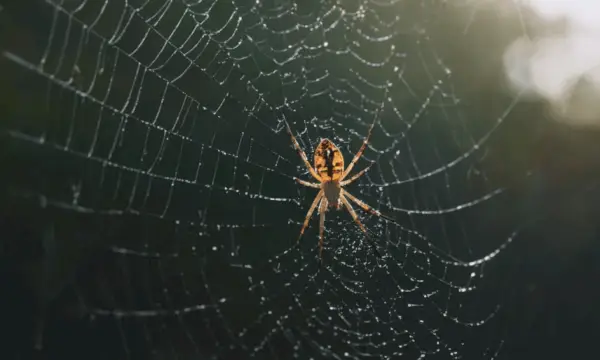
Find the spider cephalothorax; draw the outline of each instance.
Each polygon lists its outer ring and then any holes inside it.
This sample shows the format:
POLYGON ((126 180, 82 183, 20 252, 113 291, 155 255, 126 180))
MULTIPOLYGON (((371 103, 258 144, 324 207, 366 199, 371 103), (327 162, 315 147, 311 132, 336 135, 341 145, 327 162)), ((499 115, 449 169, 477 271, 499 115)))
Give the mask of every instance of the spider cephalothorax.
POLYGON ((322 183, 322 189, 325 197, 330 207, 335 207, 336 209, 340 209, 342 204, 340 199, 341 187, 337 181, 327 181, 322 183))
POLYGON ((319 244, 320 254, 322 258, 325 213, 328 207, 339 209, 344 205, 363 232, 367 235, 367 230, 360 221, 348 199, 354 202, 367 212, 378 216, 382 216, 380 212, 372 208, 342 188, 363 175, 370 167, 365 168, 347 180, 344 180, 348 175, 364 151, 369 140, 374 124, 373 122, 361 147, 349 165, 344 170, 344 158, 337 146, 328 139, 322 139, 315 149, 314 154, 314 169, 310 164, 304 152, 293 135, 288 125, 287 129, 293 143, 309 172, 320 183, 312 183, 296 178, 297 183, 310 187, 320 189, 308 211, 299 236, 299 241, 308 225, 315 208, 319 207, 320 220, 320 239, 319 244))

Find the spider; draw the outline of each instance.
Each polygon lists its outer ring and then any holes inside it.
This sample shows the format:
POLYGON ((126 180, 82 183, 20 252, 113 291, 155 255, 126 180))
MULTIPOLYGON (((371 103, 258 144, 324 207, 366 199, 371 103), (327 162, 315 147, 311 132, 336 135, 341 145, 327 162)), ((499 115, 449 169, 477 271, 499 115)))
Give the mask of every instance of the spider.
POLYGON ((308 187, 320 189, 309 208, 298 238, 299 241, 307 227, 314 211, 318 205, 320 214, 319 243, 319 254, 321 261, 323 252, 325 214, 328 208, 340 209, 344 206, 357 224, 368 238, 368 232, 359 219, 349 200, 353 201, 365 211, 378 216, 383 216, 380 212, 374 209, 348 192, 343 187, 353 182, 368 171, 374 162, 351 177, 346 179, 367 146, 375 121, 370 127, 368 133, 361 147, 348 166, 344 170, 344 158, 337 146, 327 138, 322 139, 315 149, 314 154, 314 169, 310 164, 305 153, 298 143, 286 121, 287 130, 298 153, 310 173, 320 183, 313 183, 298 178, 294 179, 300 184, 308 187))

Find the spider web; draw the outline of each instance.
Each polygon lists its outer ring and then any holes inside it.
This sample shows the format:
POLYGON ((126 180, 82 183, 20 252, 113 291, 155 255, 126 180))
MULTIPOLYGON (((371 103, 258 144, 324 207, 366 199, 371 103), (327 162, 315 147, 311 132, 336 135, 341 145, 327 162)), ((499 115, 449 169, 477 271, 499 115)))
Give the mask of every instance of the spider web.
POLYGON ((29 8, 8 7, 2 10, 15 23, 31 23, 18 42, 3 45, 11 82, 28 87, 27 96, 14 100, 14 115, 2 124, 3 137, 19 159, 7 170, 16 176, 9 181, 10 197, 44 211, 62 237, 86 238, 86 246, 106 250, 89 268, 99 273, 77 283, 78 295, 90 323, 119 330, 118 357, 283 358, 462 358, 468 351, 490 359, 503 343, 500 335, 483 342, 481 332, 500 308, 477 300, 485 268, 518 234, 516 223, 508 233, 490 230, 492 218, 506 202, 506 188, 489 181, 480 165, 487 152, 489 139, 503 126, 512 104, 488 120, 470 121, 453 86, 452 73, 429 39, 428 30, 448 5, 435 1, 264 1, 68 0, 39 2, 29 8), (376 162, 367 174, 348 187, 348 191, 396 221, 392 222, 357 211, 372 235, 368 241, 346 211, 327 212, 323 265, 318 258, 318 221, 314 219, 299 244, 295 240, 316 190, 297 185, 293 177, 311 180, 285 130, 286 121, 309 157, 322 137, 331 139, 341 150, 348 165, 375 120, 371 141, 354 171, 376 162))

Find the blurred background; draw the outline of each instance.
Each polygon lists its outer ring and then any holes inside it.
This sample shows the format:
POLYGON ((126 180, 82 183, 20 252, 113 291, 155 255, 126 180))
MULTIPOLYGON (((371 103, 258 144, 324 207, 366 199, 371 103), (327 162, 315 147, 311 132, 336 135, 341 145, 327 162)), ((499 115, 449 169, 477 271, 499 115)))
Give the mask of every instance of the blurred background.
POLYGON ((391 1, 90 0, 4 1, 0 1, 0 325, 0 351, 4 359, 186 359, 295 358, 556 359, 597 357, 595 341, 600 333, 600 251, 598 219, 600 196, 600 104, 600 6, 590 1, 528 0, 391 1), (318 140, 327 136, 342 149, 347 165, 373 122, 377 121, 370 144, 354 172, 375 161, 376 165, 348 191, 393 218, 395 222, 360 214, 378 248, 378 256, 346 212, 328 212, 324 265, 318 263, 316 214, 299 245, 295 242, 316 190, 298 187, 293 177, 310 178, 284 129, 287 121, 310 159, 318 140))

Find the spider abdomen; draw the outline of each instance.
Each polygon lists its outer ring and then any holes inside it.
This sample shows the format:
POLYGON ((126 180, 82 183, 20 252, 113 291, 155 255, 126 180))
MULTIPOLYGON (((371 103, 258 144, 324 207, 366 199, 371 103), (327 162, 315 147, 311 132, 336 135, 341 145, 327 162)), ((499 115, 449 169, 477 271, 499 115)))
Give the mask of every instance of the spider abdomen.
POLYGON ((315 150, 314 161, 316 171, 323 181, 331 181, 340 179, 344 169, 344 159, 339 149, 328 139, 322 139, 321 141, 315 150))

